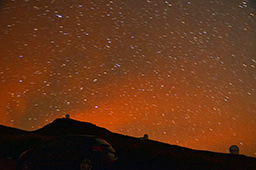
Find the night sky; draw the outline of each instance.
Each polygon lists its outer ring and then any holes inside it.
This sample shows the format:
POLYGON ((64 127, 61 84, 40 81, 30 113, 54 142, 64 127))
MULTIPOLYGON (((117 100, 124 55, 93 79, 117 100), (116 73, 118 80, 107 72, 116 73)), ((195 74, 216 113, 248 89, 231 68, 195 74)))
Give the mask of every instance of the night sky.
POLYGON ((70 114, 71 118, 82 121, 87 121, 115 132, 138 137, 148 134, 150 139, 186 147, 227 153, 229 146, 234 144, 240 147, 240 153, 251 156, 256 156, 256 22, 256 2, 252 0, 100 0, 1 0, 0 6, 0 124, 27 130, 35 130, 66 114, 70 114))

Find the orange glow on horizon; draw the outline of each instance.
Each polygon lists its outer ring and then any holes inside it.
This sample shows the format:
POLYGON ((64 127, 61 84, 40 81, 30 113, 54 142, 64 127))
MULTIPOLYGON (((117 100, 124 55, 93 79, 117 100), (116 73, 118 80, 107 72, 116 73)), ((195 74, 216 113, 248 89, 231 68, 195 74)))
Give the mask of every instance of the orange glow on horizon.
POLYGON ((256 62, 255 57, 256 51, 255 6, 252 2, 206 1, 198 1, 188 2, 184 0, 172 2, 152 0, 148 1, 105 1, 101 0, 93 1, 39 1, 7 1, 0 3, 0 117, 0 124, 27 130, 35 130, 66 114, 70 114, 73 119, 90 122, 114 132, 138 137, 142 137, 146 133, 152 139, 191 148, 222 152, 226 152, 230 145, 235 144, 241 148, 241 153, 250 156, 256 156, 256 88, 255 75, 256 62))

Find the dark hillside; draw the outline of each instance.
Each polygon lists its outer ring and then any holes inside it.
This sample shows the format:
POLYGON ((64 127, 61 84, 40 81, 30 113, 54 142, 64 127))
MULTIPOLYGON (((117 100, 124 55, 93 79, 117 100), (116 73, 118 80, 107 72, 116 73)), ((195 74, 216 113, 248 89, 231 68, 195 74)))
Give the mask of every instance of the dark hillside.
POLYGON ((22 130, 15 128, 9 127, 1 125, 0 126, 0 135, 9 134, 7 135, 18 134, 25 134, 29 132, 27 131, 22 130))
POLYGON ((98 127, 93 124, 64 118, 62 119, 57 119, 44 127, 28 134, 17 134, 11 135, 2 142, 0 146, 5 149, 5 153, 13 156, 18 155, 23 151, 29 148, 40 144, 57 136, 78 134, 93 135, 101 137, 107 140, 117 151, 119 159, 113 167, 113 169, 134 170, 138 169, 142 170, 151 169, 157 170, 162 169, 255 169, 256 165, 256 158, 247 157, 242 155, 234 155, 204 151, 193 150, 191 149, 163 143, 151 140, 142 140, 138 138, 123 135, 111 132, 104 128, 98 127))
POLYGON ((34 133, 42 135, 50 135, 57 136, 61 135, 80 134, 94 135, 102 137, 111 143, 117 151, 119 158, 118 165, 124 169, 158 169, 161 164, 161 169, 180 168, 194 168, 223 169, 236 169, 239 167, 241 168, 252 169, 256 166, 256 159, 248 157, 241 155, 234 155, 210 152, 206 151, 199 151, 177 146, 163 143, 151 140, 142 140, 138 138, 132 137, 110 132, 104 128, 97 127, 96 125, 90 123, 82 122, 70 119, 57 119, 43 128, 33 132, 34 133))
POLYGON ((22 130, 15 128, 9 127, 1 125, 0 126, 0 158, 17 155, 17 151, 18 152, 23 150, 23 146, 19 149, 18 150, 19 144, 19 139, 23 138, 21 136, 27 135, 30 133, 27 131, 22 130))
POLYGON ((60 118, 55 120, 53 122, 47 125, 42 128, 32 132, 32 133, 37 134, 53 136, 65 135, 72 134, 88 134, 92 135, 97 134, 101 134, 112 133, 104 128, 98 127, 95 125, 91 123, 77 121, 72 119, 60 118))

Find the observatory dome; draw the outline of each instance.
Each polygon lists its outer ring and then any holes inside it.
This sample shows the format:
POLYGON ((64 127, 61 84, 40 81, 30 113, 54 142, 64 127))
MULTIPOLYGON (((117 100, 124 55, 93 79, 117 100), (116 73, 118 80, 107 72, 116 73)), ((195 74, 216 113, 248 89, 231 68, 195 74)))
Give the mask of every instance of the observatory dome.
POLYGON ((233 146, 230 146, 229 150, 231 154, 239 154, 239 147, 235 145, 231 145, 233 146))

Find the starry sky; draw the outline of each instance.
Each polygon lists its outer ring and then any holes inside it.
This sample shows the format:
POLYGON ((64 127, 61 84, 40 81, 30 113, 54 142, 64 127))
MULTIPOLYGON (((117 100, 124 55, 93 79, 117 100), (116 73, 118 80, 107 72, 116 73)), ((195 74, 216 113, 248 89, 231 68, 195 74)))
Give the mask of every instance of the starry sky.
POLYGON ((138 137, 148 134, 150 139, 192 148, 227 153, 229 146, 236 144, 240 149, 240 153, 256 157, 256 67, 256 1, 250 0, 115 0, 0 0, 0 124, 27 130, 35 130, 66 114, 70 114, 71 118, 82 121, 87 121, 115 132, 138 137))

